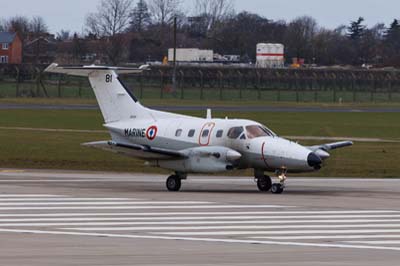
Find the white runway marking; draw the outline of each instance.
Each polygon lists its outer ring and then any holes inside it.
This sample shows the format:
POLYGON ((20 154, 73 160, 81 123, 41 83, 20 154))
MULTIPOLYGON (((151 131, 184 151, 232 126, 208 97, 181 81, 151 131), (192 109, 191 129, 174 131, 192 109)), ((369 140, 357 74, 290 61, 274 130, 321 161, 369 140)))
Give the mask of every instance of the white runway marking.
MULTIPOLYGON (((118 197, 91 197, 35 194, 1 194, 0 202, 0 233, 24 233, 127 238, 202 241, 211 242, 251 244, 286 245, 317 247, 351 248, 393 250, 400 251, 400 247, 394 246, 400 244, 400 210, 342 210, 338 209, 328 210, 302 210, 293 206, 275 205, 234 204, 204 201, 167 201, 118 197), (34 230, 43 227, 47 230, 34 230)), ((61 179, 56 182, 65 182, 61 179)))
POLYGON ((340 248, 359 249, 386 250, 400 251, 400 247, 386 247, 382 246, 360 245, 338 244, 312 243, 291 242, 271 241, 246 240, 238 239, 228 239, 206 238, 182 237, 155 236, 143 235, 117 234, 95 233, 74 232, 58 231, 32 230, 0 229, 0 232, 11 233, 21 233, 40 234, 63 235, 83 236, 104 237, 130 238, 139 239, 173 240, 197 241, 208 242, 233 243, 248 244, 256 244, 277 245, 292 246, 315 247, 340 248))
POLYGON ((359 229, 353 229, 349 230, 345 229, 339 230, 289 230, 259 231, 205 231, 201 232, 195 231, 189 231, 183 232, 179 231, 173 232, 160 232, 159 234, 167 235, 190 236, 205 236, 209 235, 220 236, 258 235, 284 235, 319 234, 349 235, 352 234, 365 234, 388 233, 400 233, 400 229, 367 229, 363 230, 359 229))
MULTIPOLYGON (((147 230, 151 231, 162 230, 209 230, 236 229, 240 230, 247 229, 264 229, 268 230, 273 229, 288 229, 305 228, 303 229, 312 228, 400 228, 400 224, 345 224, 323 225, 319 224, 313 225, 302 225, 245 225, 241 226, 235 225, 211 226, 148 226, 126 227, 90 227, 68 228, 63 228, 63 230, 73 230, 73 229, 85 231, 124 231, 147 230)), ((18 225, 16 224, 10 224, 9 226, 18 225)), ((95 225, 93 223, 85 225, 95 225)), ((108 225, 117 225, 111 223, 108 225)), ((44 224, 45 227, 50 224, 44 224)), ((55 224, 58 226, 64 224, 55 224)), ((122 223, 118 224, 118 225, 122 225, 122 223)), ((1 226, 5 226, 3 223, 1 226)))
MULTIPOLYGON (((311 228, 400 228, 400 224, 396 223, 397 224, 357 224, 323 225, 318 224, 316 225, 276 225, 272 226, 254 225, 238 226, 234 225, 214 226, 184 226, 186 227, 178 226, 164 226, 132 227, 108 227, 76 228, 74 229, 85 231, 109 231, 120 231, 143 230, 202 230, 223 230, 236 229, 240 230, 247 229, 253 230, 254 229, 291 229, 302 228, 306 229, 311 228)), ((73 228, 62 228, 65 230, 73 230, 73 228)), ((13 224, 8 225, 13 227, 13 224)), ((79 225, 78 223, 73 225, 79 225)), ((3 223, 2 226, 6 226, 3 223)))
MULTIPOLYGON (((221 217, 178 217, 127 217, 109 218, 101 217, 79 218, 72 218, 68 217, 60 218, 28 218, 8 219, 0 218, 0 224, 6 222, 38 222, 77 221, 147 221, 149 222, 133 223, 130 224, 205 224, 293 224, 316 223, 379 223, 400 222, 400 219, 376 219, 334 220, 250 220, 241 218, 221 217), (153 221, 172 221, 170 222, 151 222, 153 221)), ((261 216, 256 218, 262 218, 261 216)))
POLYGON ((33 202, 40 201, 47 202, 68 201, 120 201, 135 200, 139 200, 135 198, 75 198, 61 197, 56 198, 50 197, 42 197, 40 198, 0 198, 0 203, 3 202, 33 202))
MULTIPOLYGON (((108 182, 112 183, 119 182, 137 182, 137 180, 123 179, 117 179, 119 178, 113 179, 101 179, 103 178, 95 179, 96 178, 90 179, 82 179, 76 178, 78 179, 19 179, 21 180, 15 179, 0 179, 0 183, 80 183, 101 182, 108 182)), ((145 181, 148 182, 154 182, 151 180, 145 181)))
POLYGON ((72 206, 87 205, 172 205, 174 204, 179 205, 192 204, 197 205, 208 204, 212 204, 212 202, 188 201, 94 201, 86 202, 85 200, 78 202, 34 202, 12 203, 8 203, 0 202, 0 210, 2 206, 59 206, 68 205, 72 206))
POLYGON ((0 194, 0 198, 17 198, 21 197, 22 198, 32 197, 33 198, 37 197, 41 198, 54 197, 62 197, 62 195, 58 195, 40 194, 0 194))
POLYGON ((236 208, 240 209, 244 209, 271 208, 281 208, 287 206, 275 205, 195 205, 177 206, 167 205, 165 206, 86 206, 50 207, 0 207, 0 210, 33 210, 97 210, 104 209, 102 210, 110 209, 108 210, 137 209, 142 209, 140 210, 149 209, 232 209, 236 208))
MULTIPOLYGON (((328 239, 326 240, 333 239, 369 239, 382 238, 380 239, 389 238, 399 238, 400 240, 400 234, 396 235, 390 234, 373 234, 369 235, 316 235, 294 236, 268 236, 250 237, 248 238, 255 239, 284 240, 317 240, 328 239)), ((351 241, 347 241, 345 242, 349 242, 351 241)))
MULTIPOLYGON (((143 230, 202 230, 241 229, 282 229, 305 228, 395 228, 400 227, 399 224, 376 223, 372 224, 341 224, 323 225, 319 224, 305 225, 280 225, 279 220, 272 223, 278 225, 248 225, 251 224, 264 224, 264 221, 252 221, 242 222, 244 221, 236 222, 238 221, 231 222, 221 221, 183 222, 179 221, 167 222, 102 222, 70 222, 34 223, 0 223, 0 226, 14 227, 27 226, 101 226, 114 226, 111 227, 76 228, 77 230, 88 231, 120 231, 143 230), (113 227, 116 226, 128 226, 130 225, 200 225, 198 226, 155 226, 119 227, 113 227), (228 224, 239 224, 242 226, 234 225, 225 225, 228 224), (223 225, 221 226, 206 226, 208 225, 223 225)), ((71 230, 73 228, 66 228, 67 230, 71 230)))
POLYGON ((379 245, 400 245, 400 240, 374 240, 372 241, 346 241, 346 243, 366 244, 379 245))
MULTIPOLYGON (((216 212, 194 212, 188 211, 186 212, 136 212, 132 213, 128 212, 116 213, 103 212, 87 213, 28 213, 0 213, 0 217, 66 217, 99 216, 160 216, 164 217, 173 216, 172 219, 179 216, 193 216, 194 218, 215 219, 231 219, 235 218, 246 219, 255 219, 259 218, 268 219, 304 219, 313 218, 313 219, 334 218, 396 218, 400 216, 398 211, 379 211, 359 212, 362 213, 376 213, 378 214, 364 215, 347 215, 348 211, 343 211, 344 215, 330 215, 331 212, 320 211, 314 212, 309 212, 310 215, 305 215, 295 216, 291 215, 283 216, 276 214, 289 213, 284 211, 239 211, 235 212, 231 211, 227 212, 226 211, 216 212), (328 215, 311 215, 315 213, 328 213, 328 215), (393 214, 379 214, 381 213, 395 213, 393 214), (209 216, 196 216, 198 215, 211 215, 209 216), (241 216, 243 215, 255 215, 253 216, 241 216)), ((305 211, 303 212, 288 212, 291 213, 308 213, 305 211)), ((350 213, 360 213, 355 211, 350 211, 350 213)))

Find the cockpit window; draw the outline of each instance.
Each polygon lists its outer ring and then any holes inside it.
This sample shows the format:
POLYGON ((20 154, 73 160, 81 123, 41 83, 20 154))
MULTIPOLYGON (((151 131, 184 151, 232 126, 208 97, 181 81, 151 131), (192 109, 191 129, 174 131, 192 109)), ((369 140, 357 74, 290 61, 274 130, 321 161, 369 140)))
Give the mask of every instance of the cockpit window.
POLYGON ((250 125, 252 126, 247 126, 246 129, 247 137, 250 139, 252 139, 260 137, 270 136, 274 136, 274 134, 269 130, 265 128, 258 125, 250 125))
POLYGON ((237 139, 244 131, 243 127, 235 127, 231 128, 228 132, 228 137, 231 139, 237 139))
POLYGON ((262 127, 264 131, 265 131, 272 136, 276 137, 278 135, 266 127, 264 126, 262 127))

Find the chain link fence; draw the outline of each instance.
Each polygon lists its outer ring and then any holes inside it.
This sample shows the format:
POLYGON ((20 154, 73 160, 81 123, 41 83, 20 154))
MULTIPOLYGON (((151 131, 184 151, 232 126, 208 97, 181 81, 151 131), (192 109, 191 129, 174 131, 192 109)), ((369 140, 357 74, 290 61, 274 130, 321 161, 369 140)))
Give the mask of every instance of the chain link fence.
MULTIPOLYGON (((219 67, 178 67, 176 77, 177 82, 175 88, 171 85, 173 68, 165 66, 152 66, 150 70, 134 76, 128 75, 121 77, 139 99, 177 99, 200 100, 252 100, 275 101, 316 102, 400 102, 400 71, 368 70, 304 69, 270 69, 219 67)), ((43 73, 44 66, 16 65, 0 66, 0 97, 49 97, 72 98, 93 98, 94 94, 87 79, 62 75, 43 73)))

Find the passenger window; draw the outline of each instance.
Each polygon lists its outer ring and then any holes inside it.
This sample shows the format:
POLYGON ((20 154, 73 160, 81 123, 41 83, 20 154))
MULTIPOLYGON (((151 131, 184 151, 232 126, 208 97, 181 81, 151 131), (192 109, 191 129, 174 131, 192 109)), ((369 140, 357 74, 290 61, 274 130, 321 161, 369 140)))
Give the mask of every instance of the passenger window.
POLYGON ((203 131, 202 136, 203 137, 208 137, 209 136, 209 132, 211 132, 207 129, 203 131))
POLYGON ((183 130, 182 129, 178 129, 176 132, 175 136, 178 137, 180 137, 182 134, 183 130))
POLYGON ((228 137, 231 139, 237 139, 244 131, 243 127, 233 127, 235 128, 231 128, 228 132, 228 137))
POLYGON ((223 130, 218 130, 216 136, 217 138, 221 138, 223 135, 223 130))
POLYGON ((243 135, 240 137, 241 140, 245 140, 246 138, 245 134, 241 134, 243 135))
POLYGON ((188 136, 189 137, 191 138, 194 137, 195 133, 195 130, 193 129, 189 131, 188 136))

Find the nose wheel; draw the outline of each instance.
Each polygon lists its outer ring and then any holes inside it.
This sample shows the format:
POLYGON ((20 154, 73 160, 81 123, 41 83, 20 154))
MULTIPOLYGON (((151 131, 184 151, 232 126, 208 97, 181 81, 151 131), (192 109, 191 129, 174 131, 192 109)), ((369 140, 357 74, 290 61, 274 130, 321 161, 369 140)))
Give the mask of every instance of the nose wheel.
POLYGON ((274 183, 271 188, 271 192, 274 194, 282 194, 284 190, 284 187, 279 183, 274 183))
POLYGON ((281 170, 277 171, 277 172, 279 183, 272 183, 272 178, 264 174, 262 170, 255 170, 255 180, 257 184, 259 191, 264 192, 271 191, 271 193, 275 194, 279 194, 283 193, 285 187, 286 175, 286 170, 281 170))
POLYGON ((287 178, 286 175, 286 170, 279 170, 277 172, 279 183, 274 183, 271 188, 271 192, 274 194, 282 194, 284 190, 285 186, 285 182, 287 178))

